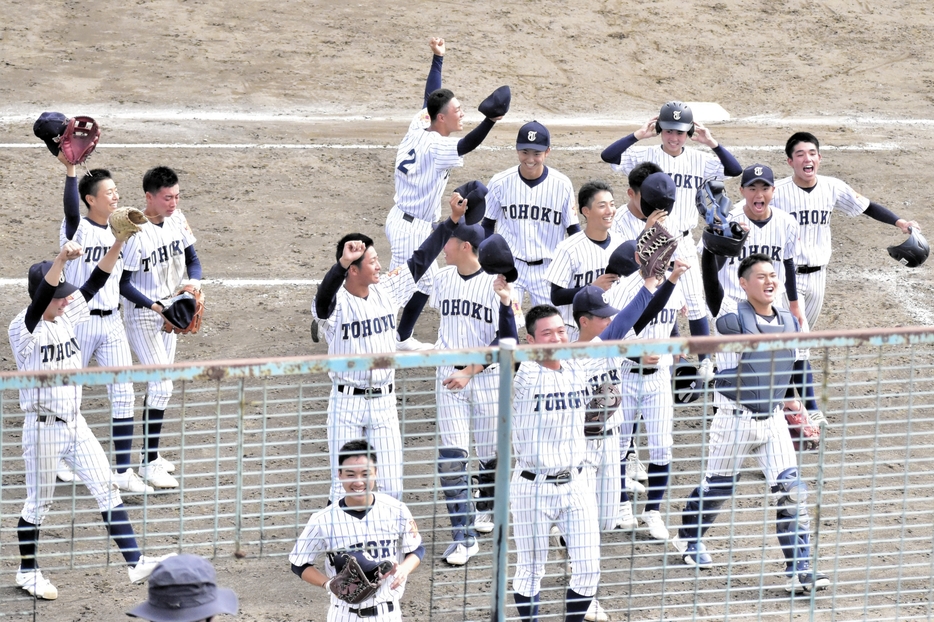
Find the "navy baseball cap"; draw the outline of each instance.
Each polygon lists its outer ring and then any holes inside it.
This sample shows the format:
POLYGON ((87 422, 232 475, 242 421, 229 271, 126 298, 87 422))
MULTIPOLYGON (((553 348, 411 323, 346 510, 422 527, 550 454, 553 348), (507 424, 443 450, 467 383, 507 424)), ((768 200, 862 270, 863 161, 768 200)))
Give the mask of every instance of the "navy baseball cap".
POLYGON ((666 172, 651 173, 643 182, 640 189, 641 195, 641 203, 640 208, 646 218, 653 212, 660 209, 670 214, 673 208, 676 197, 676 188, 672 179, 666 172))
POLYGON ((68 121, 64 114, 57 112, 43 112, 34 124, 34 134, 39 138, 44 141, 48 149, 53 155, 57 156, 60 150, 59 141, 67 126, 68 121))
POLYGON ((635 260, 636 248, 636 242, 631 240, 623 243, 611 254, 605 272, 619 276, 626 277, 638 271, 639 267, 635 260))
POLYGON ((550 148, 550 134, 546 127, 537 121, 532 121, 522 126, 518 132, 516 148, 519 151, 527 149, 539 151, 545 151, 550 148))
POLYGON ((465 224, 472 225, 479 223, 485 215, 486 207, 485 198, 488 192, 487 188, 480 180, 474 180, 461 185, 454 190, 467 200, 467 209, 464 216, 465 224))
POLYGON ((476 249, 482 244, 485 238, 485 232, 481 226, 477 224, 467 224, 464 222, 460 222, 453 232, 451 236, 463 241, 468 242, 476 249))
POLYGON ((238 610, 238 599, 233 590, 216 586, 216 571, 209 561, 199 556, 188 554, 181 554, 164 559, 154 570, 148 581, 148 600, 128 611, 126 615, 156 622, 194 622, 206 619, 221 613, 236 614, 238 610))
MULTIPOLYGON (((45 261, 32 265, 29 270, 28 277, 28 291, 30 299, 34 299, 37 289, 54 263, 50 261, 45 261)), ((64 270, 59 280, 59 283, 52 298, 58 299, 65 298, 79 289, 74 285, 65 281, 64 270)))
POLYGON ((581 289, 574 295, 573 302, 573 311, 575 315, 580 314, 591 315, 604 318, 613 316, 619 313, 619 310, 609 305, 606 299, 606 292, 599 287, 592 285, 587 285, 581 289))
POLYGON ((766 165, 757 163, 750 166, 744 169, 741 180, 741 187, 746 187, 758 181, 762 181, 766 183, 770 186, 774 186, 774 177, 772 169, 766 165))
POLYGON ((482 269, 489 274, 503 274, 508 282, 515 282, 518 277, 514 258, 506 240, 499 234, 494 233, 484 240, 479 246, 478 259, 482 269))
POLYGON ((505 85, 498 88, 479 105, 478 109, 482 114, 488 118, 494 118, 503 116, 508 112, 511 101, 511 91, 509 85, 505 85))

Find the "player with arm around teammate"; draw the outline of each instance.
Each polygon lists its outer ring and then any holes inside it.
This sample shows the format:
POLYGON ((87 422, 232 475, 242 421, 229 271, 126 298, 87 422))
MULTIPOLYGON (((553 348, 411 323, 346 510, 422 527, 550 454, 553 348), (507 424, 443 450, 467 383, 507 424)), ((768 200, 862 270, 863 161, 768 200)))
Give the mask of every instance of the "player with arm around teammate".
MULTIPOLYGON (((163 301, 173 297, 187 283, 200 290, 202 268, 194 246, 196 239, 178 206, 180 195, 178 175, 171 169, 160 165, 147 171, 143 178, 146 207, 144 212, 149 220, 127 243, 124 255, 124 271, 121 281, 121 293, 126 300, 125 323, 130 345, 140 364, 165 366, 175 362, 177 334, 164 331, 163 301)), ((172 395, 173 385, 171 380, 149 381, 144 405, 145 441, 139 470, 140 478, 155 488, 178 488, 178 481, 170 474, 176 467, 158 453, 164 415, 172 395)))
MULTIPOLYGON (((812 571, 806 483, 800 477, 795 451, 783 413, 784 408, 801 408, 796 400, 786 402, 795 354, 792 350, 759 353, 721 353, 713 403, 717 409, 710 427, 708 459, 702 484, 691 493, 682 513, 682 526, 673 542, 686 564, 710 569, 714 562, 701 540, 715 520, 724 502, 732 496, 744 458, 749 454, 755 457, 776 502, 776 534, 786 560, 787 592, 808 591, 825 587, 831 583, 826 575, 812 571)), ((725 295, 713 272, 704 277, 709 308, 716 318, 719 334, 795 333, 800 329, 792 313, 775 305, 782 287, 770 256, 752 253, 739 263, 738 278, 747 299, 738 302, 725 295)))
MULTIPOLYGON (((83 248, 84 255, 78 260, 68 262, 65 267, 65 279, 72 283, 85 282, 116 239, 108 225, 109 217, 118 206, 119 194, 109 171, 102 169, 93 169, 77 181, 74 166, 60 153, 58 157, 65 164, 67 173, 64 195, 64 216, 60 234, 60 245, 71 239, 83 248), (88 210, 86 218, 80 218, 79 201, 83 201, 88 210)), ((75 326, 76 337, 81 349, 82 367, 88 367, 92 356, 96 357, 99 364, 106 367, 128 367, 133 364, 125 327, 120 312, 120 282, 123 271, 123 260, 121 256, 114 265, 113 276, 89 302, 90 319, 75 326)), ((122 491, 130 493, 152 492, 153 488, 143 482, 130 466, 133 430, 134 392, 132 382, 108 384, 108 393, 112 407, 112 433, 116 476, 114 480, 122 491)))
MULTIPOLYGON (((642 162, 652 161, 671 177, 677 189, 677 200, 665 227, 673 234, 683 234, 676 256, 694 266, 698 262, 691 232, 697 225, 698 218, 695 206, 695 192, 704 179, 734 177, 742 173, 742 167, 733 155, 713 137, 709 129, 694 119, 691 108, 680 101, 670 101, 663 105, 658 115, 648 120, 641 128, 608 146, 600 156, 615 171, 628 173, 642 162), (660 135, 662 144, 645 147, 635 147, 637 141, 660 135), (688 139, 713 149, 713 155, 684 146, 688 139)), ((688 308, 688 317, 691 334, 697 336, 710 335, 700 270, 690 270, 682 284, 688 308)), ((713 371, 706 355, 700 355, 700 370, 708 379, 713 371)))
POLYGON ((612 232, 616 209, 612 188, 603 181, 591 181, 584 184, 578 192, 578 203, 581 215, 586 219, 585 229, 559 242, 545 275, 551 287, 551 301, 561 312, 566 324, 569 340, 574 341, 578 339, 579 327, 575 321, 572 305, 575 294, 588 285, 593 284, 606 291, 619 280, 619 276, 604 272, 611 254, 624 240, 612 232))
POLYGON ((352 622, 361 619, 389 622, 402 621, 399 601, 403 595, 407 578, 419 565, 424 553, 421 536, 410 511, 401 501, 376 491, 378 463, 376 451, 365 439, 346 442, 340 449, 337 460, 339 482, 345 494, 339 501, 312 515, 289 556, 292 571, 307 583, 324 589, 330 599, 327 622, 352 622), (386 577, 373 597, 356 605, 351 605, 338 598, 329 590, 328 582, 341 570, 334 565, 340 563, 342 554, 355 555, 363 568, 385 562, 394 563, 394 570, 386 577), (323 554, 325 559, 324 573, 313 564, 323 554))
MULTIPOLYGON (((599 514, 591 478, 583 473, 586 451, 584 415, 590 392, 589 379, 605 371, 606 359, 545 359, 521 363, 515 377, 512 443, 516 458, 511 484, 511 506, 517 561, 513 584, 513 595, 521 619, 526 622, 537 619, 538 602, 551 529, 554 524, 566 539, 571 566, 571 577, 567 593, 566 622, 579 622, 584 619, 598 586, 600 575, 599 514)), ((526 316, 527 339, 530 344, 541 345, 568 343, 564 321, 557 309, 550 305, 538 305, 530 309, 526 316)), ((639 294, 597 337, 604 340, 621 339, 653 299, 652 293, 658 282, 650 276, 639 294)))
POLYGON ((515 286, 519 304, 522 304, 523 292, 529 292, 532 305, 551 304, 550 284, 545 276, 557 246, 568 236, 580 232, 579 220, 574 204, 573 186, 567 176, 544 164, 551 148, 550 134, 546 127, 536 120, 522 125, 517 136, 516 147, 519 165, 494 175, 488 185, 486 200, 486 216, 482 223, 488 235, 494 232, 499 233, 507 242, 515 259, 519 276, 515 286))
MULTIPOLYGON (((496 436, 498 409, 499 366, 495 365, 443 366, 436 369, 437 422, 440 438, 438 470, 452 525, 452 542, 441 556, 451 565, 462 566, 480 550, 474 532, 489 533, 493 528, 492 516, 496 461, 496 436), (468 485, 468 468, 471 428, 480 468, 477 478, 480 485, 476 506, 477 513, 471 512, 468 485)), ((488 274, 480 267, 477 250, 484 239, 484 230, 478 225, 460 224, 443 248, 446 266, 435 275, 430 305, 439 311, 441 319, 436 349, 477 349, 494 345, 503 337, 518 339, 511 299, 512 289, 504 276, 488 274)), ((456 193, 451 201, 461 200, 456 193)))
POLYGON ((838 178, 818 175, 821 159, 819 140, 812 134, 807 132, 797 132, 786 141, 785 150, 787 160, 793 171, 792 176, 776 181, 772 205, 790 214, 800 227, 796 255, 797 291, 803 299, 808 328, 813 329, 819 317, 825 295, 827 268, 832 252, 830 219, 836 209, 850 216, 863 214, 883 223, 895 226, 904 233, 909 233, 919 223, 901 218, 883 206, 864 197, 838 178))
MULTIPOLYGON (((495 110, 463 138, 457 138, 452 135, 462 130, 464 113, 461 104, 452 91, 442 88, 442 64, 446 49, 444 38, 432 38, 430 42, 433 58, 426 84, 422 109, 414 118, 397 150, 394 173, 394 205, 386 218, 385 231, 391 250, 390 271, 403 265, 432 231, 432 226, 440 219, 442 198, 451 169, 463 166, 463 156, 477 148, 509 108, 509 87, 501 88, 488 99, 496 100, 495 110)), ((405 304, 398 328, 398 350, 431 349, 430 344, 424 344, 411 337, 415 324, 431 293, 431 281, 438 267, 433 261, 419 282, 418 289, 405 304)))
MULTIPOLYGON (((20 389, 20 406, 24 413, 22 444, 25 467, 27 496, 17 526, 20 561, 16 584, 37 598, 53 600, 58 596, 57 588, 39 570, 37 555, 39 528, 51 507, 56 483, 55 469, 60 460, 64 460, 86 486, 97 502, 110 535, 119 548, 128 566, 131 582, 144 581, 162 558, 142 557, 104 452, 81 413, 82 386, 73 384, 20 389)), ((122 241, 116 240, 80 288, 64 280, 65 263, 82 257, 82 248, 74 242, 67 242, 53 261, 35 264, 29 269, 28 284, 31 304, 13 319, 9 327, 10 344, 19 371, 65 373, 80 369, 82 365, 80 348, 75 335, 74 327, 90 318, 87 302, 103 287, 117 262, 123 247, 122 241)))
MULTIPOLYGON (((337 243, 336 262, 322 280, 312 304, 313 317, 324 325, 329 355, 369 354, 395 351, 396 314, 415 290, 417 282, 440 253, 467 210, 467 200, 455 195, 451 201, 451 217, 436 228, 406 263, 383 275, 372 239, 358 232, 346 235, 337 243)), ((332 478, 331 501, 336 502, 342 494, 337 477, 338 449, 351 440, 364 437, 374 446, 380 462, 379 490, 400 499, 402 491, 402 442, 394 390, 395 371, 391 367, 378 369, 331 372, 332 387, 328 404, 328 441, 332 478)))

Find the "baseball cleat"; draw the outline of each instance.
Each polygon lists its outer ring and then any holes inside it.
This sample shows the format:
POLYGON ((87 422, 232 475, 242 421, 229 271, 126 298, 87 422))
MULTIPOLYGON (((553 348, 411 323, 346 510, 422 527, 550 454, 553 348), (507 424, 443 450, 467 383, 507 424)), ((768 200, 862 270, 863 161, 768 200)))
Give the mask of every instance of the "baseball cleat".
POLYGON ((590 622, 609 622, 609 617, 598 601, 597 598, 593 598, 589 607, 583 619, 590 622))
POLYGON ((75 475, 73 470, 72 470, 63 459, 59 461, 56 471, 56 475, 57 479, 63 482, 69 483, 75 481, 75 475))
POLYGON ((397 351, 425 351, 434 349, 434 344, 423 343, 415 339, 414 336, 410 336, 408 339, 396 342, 396 347, 397 351))
MULTIPOLYGON (((157 452, 157 459, 152 464, 161 464, 164 469, 167 473, 171 473, 175 472, 176 468, 175 464, 169 461, 162 456, 161 453, 157 452)), ((140 454, 140 467, 144 466, 146 456, 145 452, 141 451, 140 454)))
POLYGON ((445 551, 443 557, 446 562, 453 566, 464 566, 470 558, 479 552, 479 545, 475 538, 471 536, 467 536, 464 541, 453 542, 445 551))
POLYGON ((638 522, 633 515, 632 503, 627 501, 620 504, 620 510, 619 514, 620 518, 616 526, 617 529, 628 531, 634 531, 638 526, 638 522))
POLYGON ((51 600, 57 599, 58 595, 57 588, 48 580, 43 575, 39 569, 25 571, 19 570, 16 575, 16 584, 21 588, 36 598, 51 600))
POLYGON ((154 488, 178 488, 179 484, 177 480, 167 472, 162 464, 157 462, 146 465, 141 465, 139 469, 139 475, 143 481, 147 483, 154 488))
POLYGON ((474 529, 479 533, 486 534, 491 533, 494 529, 494 525, 493 518, 491 513, 482 513, 476 516, 474 523, 474 529))
POLYGON ((670 539, 670 535, 663 519, 658 510, 646 510, 641 514, 641 519, 648 528, 650 535, 657 540, 666 541, 670 539))
POLYGON ((121 492, 135 494, 155 492, 153 488, 142 481, 142 479, 130 468, 123 473, 114 473, 112 481, 119 488, 121 492))
POLYGON ((715 378, 715 372, 712 360, 708 358, 700 362, 698 366, 698 375, 704 384, 710 384, 715 378))
POLYGON ((167 558, 176 555, 176 553, 171 553, 158 557, 141 556, 135 567, 128 567, 128 572, 131 583, 140 583, 146 580, 160 563, 167 558))
MULTIPOLYGON (((637 453, 634 451, 627 456, 627 476, 637 481, 644 482, 648 481, 648 474, 642 462, 640 461, 637 453)), ((643 490, 639 492, 645 492, 643 490)))
POLYGON ((807 592, 828 587, 830 584, 830 579, 826 574, 809 571, 795 573, 790 576, 785 588, 790 593, 795 593, 803 591, 807 592))
POLYGON ((681 539, 680 535, 676 535, 671 541, 675 549, 682 554, 682 560, 689 566, 704 569, 708 569, 713 566, 713 562, 712 558, 707 552, 703 542, 697 541, 697 542, 681 539))
POLYGON ((646 489, 644 485, 638 481, 629 477, 628 470, 624 479, 626 492, 631 495, 645 495, 646 489))

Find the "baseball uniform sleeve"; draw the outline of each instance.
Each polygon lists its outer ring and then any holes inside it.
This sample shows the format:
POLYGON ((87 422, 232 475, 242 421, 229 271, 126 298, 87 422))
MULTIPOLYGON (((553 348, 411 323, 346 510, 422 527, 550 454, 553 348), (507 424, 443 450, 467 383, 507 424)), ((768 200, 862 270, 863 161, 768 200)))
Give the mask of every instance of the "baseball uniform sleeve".
POLYGON ((571 260, 569 248, 571 243, 571 238, 566 238, 556 247, 554 256, 547 269, 545 275, 545 279, 549 282, 562 288, 570 287, 573 275, 573 268, 571 260))
POLYGON ((719 159, 711 156, 706 156, 704 159, 704 179, 714 178, 723 180, 725 176, 724 165, 719 159))
POLYGON ((840 210, 850 216, 856 216, 861 214, 868 208, 870 201, 858 193, 847 184, 839 180, 835 180, 835 193, 834 208, 840 210))
POLYGON ((616 141, 606 148, 601 154, 601 159, 609 164, 613 165, 613 170, 618 171, 622 169, 616 168, 622 164, 622 156, 627 150, 638 142, 633 133, 616 141))
POLYGON ((621 156, 619 164, 611 164, 611 169, 616 172, 621 172, 627 175, 640 163, 648 160, 647 153, 648 147, 639 147, 637 148, 628 148, 621 156))
POLYGON ((178 210, 176 210, 172 217, 179 219, 178 225, 183 237, 183 247, 188 247, 192 245, 197 241, 189 225, 185 216, 178 210))
POLYGON ((422 546, 422 539, 415 521, 409 509, 403 505, 402 508, 402 519, 403 523, 401 527, 402 539, 402 554, 406 555, 417 551, 422 546))
POLYGON ((450 169, 463 166, 463 157, 459 154, 458 147, 459 139, 452 137, 444 137, 435 132, 431 132, 433 139, 428 149, 428 154, 431 160, 432 166, 436 174, 441 174, 450 169))
POLYGON ((317 556, 321 553, 327 550, 327 535, 322 532, 320 521, 318 520, 319 512, 311 517, 301 535, 296 542, 289 556, 290 563, 296 566, 304 566, 308 564, 313 564, 317 556))
POLYGON ((500 194, 502 190, 501 186, 496 183, 498 175, 489 182, 487 195, 485 199, 486 203, 486 208, 485 217, 490 220, 497 221, 503 218, 502 201, 500 194))

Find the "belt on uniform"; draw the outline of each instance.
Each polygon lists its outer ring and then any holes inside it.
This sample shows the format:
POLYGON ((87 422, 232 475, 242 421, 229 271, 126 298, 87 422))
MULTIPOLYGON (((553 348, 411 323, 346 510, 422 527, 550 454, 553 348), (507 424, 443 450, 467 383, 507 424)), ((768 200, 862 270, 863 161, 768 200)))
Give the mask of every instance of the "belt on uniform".
POLYGON ((466 369, 467 366, 465 365, 455 365, 454 368, 456 370, 462 370, 466 369))
MULTIPOLYGON (((543 482, 559 485, 567 484, 571 482, 573 477, 573 470, 566 470, 553 475, 548 475, 544 477, 543 482)), ((524 479, 535 482, 538 476, 528 470, 522 470, 520 476, 524 479)), ((580 468, 575 469, 579 474, 580 468)))
POLYGON ((733 416, 744 416, 747 412, 751 418, 760 421, 769 419, 774 415, 773 410, 766 413, 759 413, 751 410, 747 408, 733 408, 733 416))
POLYGON ((658 370, 658 368, 635 366, 630 368, 630 373, 638 374, 643 375, 650 375, 656 373, 658 370))
POLYGON ((391 600, 375 605, 371 607, 357 609, 353 608, 348 608, 351 613, 356 615, 359 617, 375 617, 380 615, 380 607, 384 608, 386 613, 394 611, 394 604, 391 600))
POLYGON ((411 223, 415 220, 415 217, 410 214, 406 213, 403 213, 403 220, 404 220, 411 223))
POLYGON ((541 265, 543 264, 545 260, 543 259, 532 261, 528 261, 520 258, 516 258, 518 259, 524 263, 525 263, 530 266, 534 266, 541 265))
POLYGON ((796 267, 796 274, 808 274, 812 273, 817 272, 823 269, 823 266, 800 266, 800 265, 796 267))
POLYGON ((49 425, 57 421, 68 424, 68 421, 60 417, 53 413, 50 413, 45 415, 36 415, 37 421, 49 425))
POLYGON ((685 237, 690 237, 691 232, 690 229, 682 232, 682 236, 685 237))
POLYGON ((387 395, 393 392, 393 385, 391 384, 381 387, 368 387, 366 388, 354 387, 350 385, 339 385, 337 387, 338 392, 343 393, 347 395, 362 396, 369 398, 378 395, 387 395))
POLYGON ((91 316, 95 316, 106 317, 111 315, 117 312, 121 308, 119 304, 116 309, 105 310, 99 309, 93 309, 89 312, 91 316))

